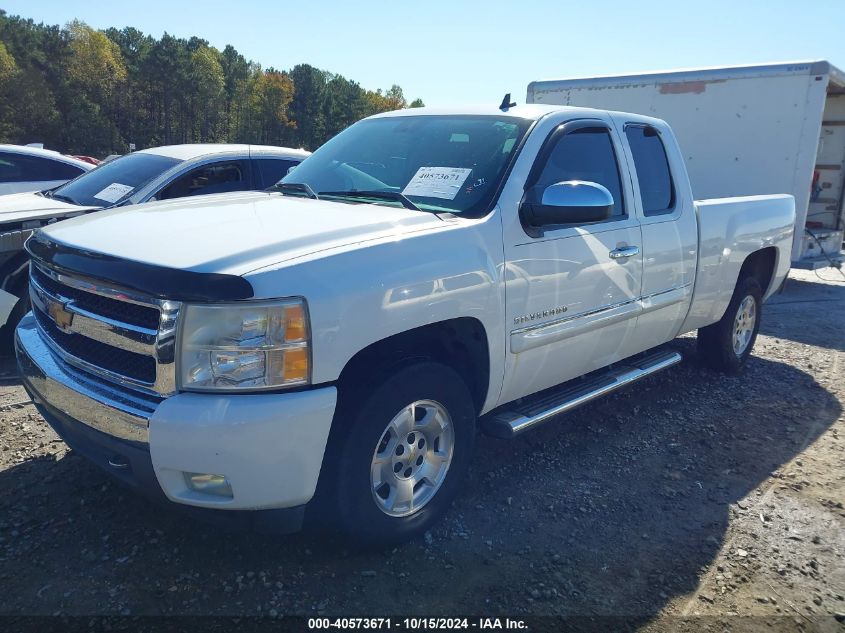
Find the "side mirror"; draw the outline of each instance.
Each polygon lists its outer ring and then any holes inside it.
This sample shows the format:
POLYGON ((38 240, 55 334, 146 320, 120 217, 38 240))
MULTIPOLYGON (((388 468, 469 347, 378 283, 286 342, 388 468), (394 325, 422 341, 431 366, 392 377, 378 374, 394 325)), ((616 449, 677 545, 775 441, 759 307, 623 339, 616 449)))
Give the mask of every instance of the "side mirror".
POLYGON ((520 208, 520 213, 523 223, 531 227, 542 227, 552 225, 593 223, 605 220, 612 217, 614 202, 611 192, 602 185, 594 182, 571 180, 556 183, 549 186, 543 191, 539 202, 524 201, 520 208))

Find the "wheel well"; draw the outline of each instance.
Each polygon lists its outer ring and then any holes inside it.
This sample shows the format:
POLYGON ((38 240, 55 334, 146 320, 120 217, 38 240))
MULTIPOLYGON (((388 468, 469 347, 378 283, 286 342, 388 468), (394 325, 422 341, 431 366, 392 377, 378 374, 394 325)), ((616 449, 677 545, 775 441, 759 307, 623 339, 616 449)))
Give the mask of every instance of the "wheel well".
POLYGON ((28 286, 28 266, 29 256, 25 251, 17 253, 5 261, 0 266, 0 288, 17 296, 22 297, 26 294, 28 286))
POLYGON ((766 247, 749 255, 743 263, 739 276, 737 281, 749 276, 754 277, 760 285, 765 295, 773 278, 775 267, 777 252, 776 247, 766 247))
MULTIPOLYGON (((483 325, 476 318, 464 317, 421 326, 381 340, 359 351, 344 367, 338 381, 342 398, 345 386, 367 383, 388 373, 398 365, 410 359, 430 360, 448 365, 464 378, 472 394, 476 411, 480 411, 487 396, 490 371, 489 353, 486 334, 483 325)), ((358 391, 353 387, 348 390, 352 392, 358 391)))

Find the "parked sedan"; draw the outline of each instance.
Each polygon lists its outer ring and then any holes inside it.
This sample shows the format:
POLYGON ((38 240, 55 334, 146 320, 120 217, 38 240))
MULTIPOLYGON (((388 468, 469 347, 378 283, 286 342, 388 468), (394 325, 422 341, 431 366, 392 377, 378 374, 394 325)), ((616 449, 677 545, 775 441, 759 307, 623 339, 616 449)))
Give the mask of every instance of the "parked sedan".
POLYGON ((0 198, 0 351, 10 351, 15 325, 29 309, 27 289, 27 258, 22 249, 24 242, 34 229, 46 224, 78 215, 107 208, 153 201, 218 193, 268 189, 311 153, 304 150, 267 146, 220 144, 186 144, 142 150, 108 161, 69 182, 48 191, 7 195, 0 198))
POLYGON ((94 168, 95 163, 72 156, 67 156, 54 151, 31 146, 7 145, 0 145, 0 195, 22 192, 34 192, 56 187, 94 168))

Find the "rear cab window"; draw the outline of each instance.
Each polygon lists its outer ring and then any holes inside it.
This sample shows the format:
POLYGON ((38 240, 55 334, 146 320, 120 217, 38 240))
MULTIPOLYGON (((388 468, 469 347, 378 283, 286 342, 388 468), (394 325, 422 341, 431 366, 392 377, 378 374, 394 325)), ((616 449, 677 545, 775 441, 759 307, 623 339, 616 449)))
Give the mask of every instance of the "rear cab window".
POLYGON ((659 133, 655 128, 646 125, 628 124, 624 129, 631 151, 640 190, 643 212, 647 217, 674 213, 675 205, 674 185, 666 151, 659 133))

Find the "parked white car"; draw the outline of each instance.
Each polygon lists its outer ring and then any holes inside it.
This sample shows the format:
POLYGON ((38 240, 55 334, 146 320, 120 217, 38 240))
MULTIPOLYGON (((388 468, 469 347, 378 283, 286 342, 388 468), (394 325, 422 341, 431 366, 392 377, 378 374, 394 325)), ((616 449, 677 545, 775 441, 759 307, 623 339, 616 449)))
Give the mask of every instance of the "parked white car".
POLYGON ((309 155, 308 151, 281 147, 227 144, 185 144, 141 150, 104 163, 70 182, 47 191, 0 196, 0 350, 11 352, 14 327, 29 308, 26 271, 27 258, 22 249, 24 241, 38 227, 74 216, 110 207, 129 205, 151 201, 238 191, 262 190, 272 186, 309 155))
POLYGON ((680 353, 663 345, 682 333, 698 330, 701 356, 710 366, 738 372, 752 351, 765 299, 775 293, 788 273, 795 212, 793 196, 775 195, 694 202, 680 149, 668 125, 657 119, 585 108, 506 105, 496 108, 447 110, 415 109, 378 115, 355 124, 324 145, 283 180, 277 193, 252 193, 150 204, 77 218, 38 231, 30 240, 32 312, 17 327, 16 350, 23 383, 45 418, 69 445, 136 489, 199 513, 216 513, 266 529, 295 529, 305 520, 337 527, 355 540, 384 545, 422 533, 447 510, 470 466, 477 427, 506 439, 548 422, 567 410, 680 362, 680 353))
POLYGON ((0 144, 0 195, 24 192, 40 191, 56 187, 94 168, 94 164, 54 151, 31 146, 9 145, 0 144))

